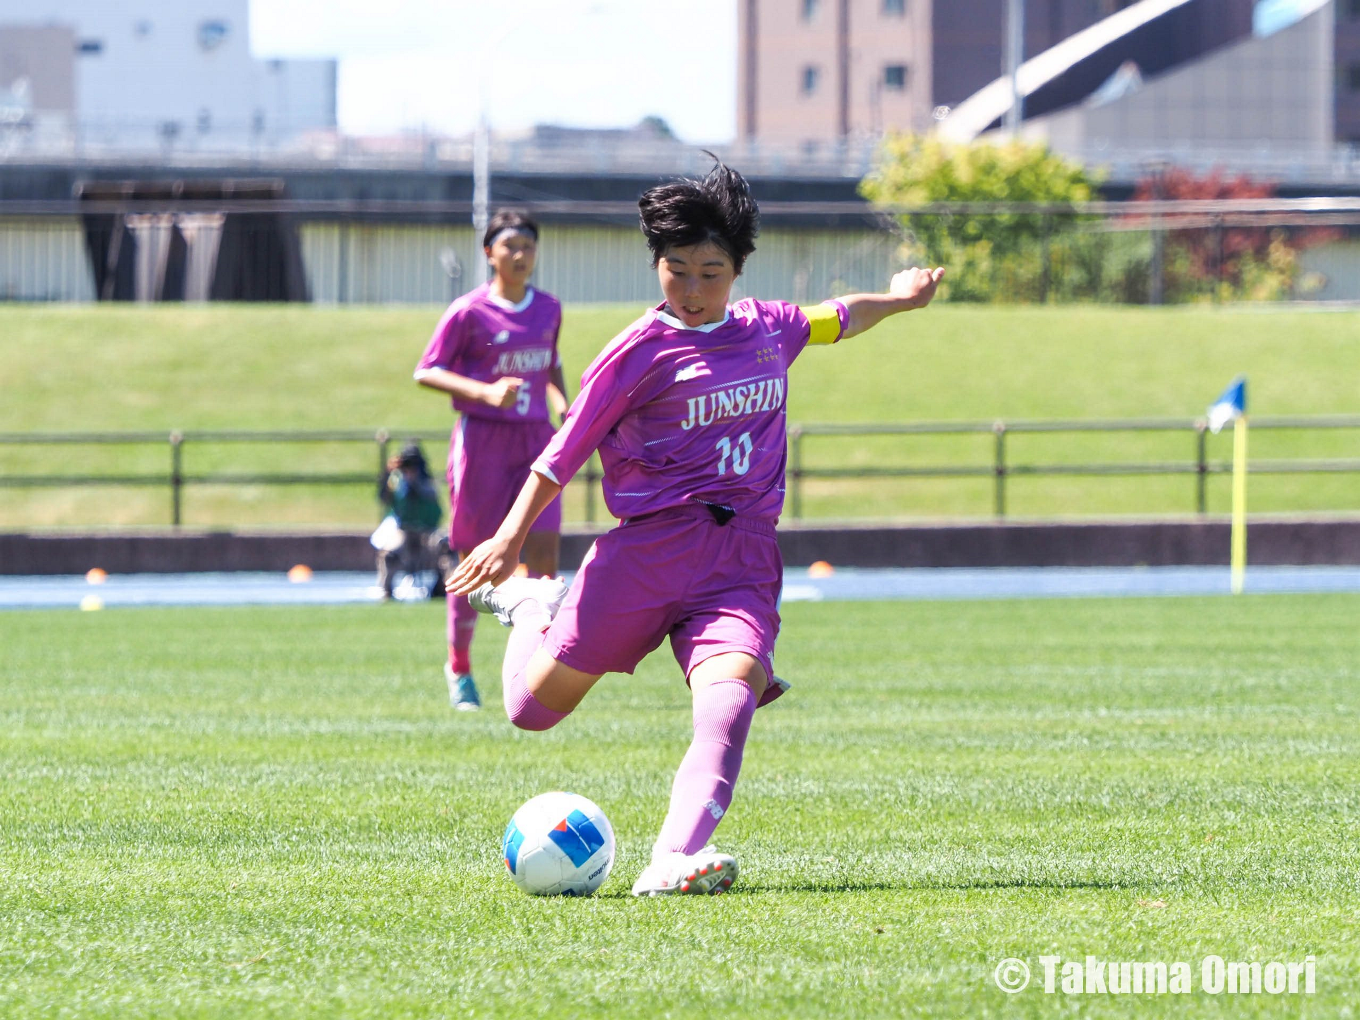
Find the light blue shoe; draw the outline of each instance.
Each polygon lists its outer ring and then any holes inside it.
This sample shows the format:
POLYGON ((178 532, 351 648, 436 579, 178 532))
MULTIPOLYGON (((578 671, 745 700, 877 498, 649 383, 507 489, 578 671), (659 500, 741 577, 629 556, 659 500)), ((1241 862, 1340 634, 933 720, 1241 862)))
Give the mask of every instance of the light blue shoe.
POLYGON ((445 662, 444 671, 449 691, 449 697, 450 705, 460 711, 476 711, 482 706, 475 683, 471 674, 455 674, 450 664, 445 662))

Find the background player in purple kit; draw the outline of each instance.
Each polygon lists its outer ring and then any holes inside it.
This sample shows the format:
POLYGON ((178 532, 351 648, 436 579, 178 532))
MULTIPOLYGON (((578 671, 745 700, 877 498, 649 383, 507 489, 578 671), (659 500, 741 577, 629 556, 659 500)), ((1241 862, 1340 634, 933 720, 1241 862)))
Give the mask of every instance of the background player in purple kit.
MULTIPOLYGON (((536 258, 538 225, 523 213, 500 209, 491 219, 484 237, 484 252, 495 273, 492 280, 454 301, 438 324, 415 371, 415 379, 424 386, 450 394, 460 415, 452 434, 447 472, 450 496, 449 547, 461 556, 494 534, 530 472, 530 466, 554 433, 548 413, 566 414, 565 384, 557 345, 561 321, 561 305, 553 296, 528 286, 536 258)), ((464 595, 447 596, 448 658, 444 666, 451 704, 466 711, 481 704, 471 670, 470 651, 477 617, 464 595)), ((554 497, 524 536, 523 553, 529 571, 538 577, 557 574, 561 505, 554 497)))
POLYGON ((640 199, 641 222, 665 300, 613 340, 583 375, 581 392, 496 534, 465 557, 448 581, 449 591, 471 593, 473 605, 513 627, 503 667, 503 696, 509 717, 521 729, 548 729, 570 713, 604 672, 631 672, 667 635, 693 694, 693 740, 675 777, 670 804, 649 865, 633 885, 633 895, 723 892, 737 875, 737 861, 706 844, 731 802, 753 713, 788 688, 772 671, 782 567, 774 527, 783 504, 786 450, 785 394, 788 367, 808 344, 829 344, 865 331, 891 314, 928 305, 944 270, 911 269, 894 276, 887 294, 858 294, 812 308, 748 299, 729 306, 729 294, 758 233, 758 210, 741 175, 720 164, 704 179, 654 187, 640 199), (606 505, 623 523, 595 543, 569 591, 559 580, 511 578, 519 551, 537 516, 598 447, 603 462, 606 505))

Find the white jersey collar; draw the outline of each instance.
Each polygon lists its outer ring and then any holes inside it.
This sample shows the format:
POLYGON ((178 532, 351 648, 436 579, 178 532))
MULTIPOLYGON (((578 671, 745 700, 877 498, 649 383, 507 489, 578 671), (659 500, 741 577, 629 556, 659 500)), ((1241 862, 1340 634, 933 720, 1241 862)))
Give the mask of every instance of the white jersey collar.
POLYGON ((660 321, 673 328, 696 331, 706 333, 710 332, 726 324, 731 318, 731 312, 730 307, 725 310, 724 318, 717 322, 707 323, 692 327, 686 325, 680 319, 665 311, 664 306, 656 311, 656 318, 660 321))
POLYGON ((522 312, 527 309, 535 296, 535 292, 532 287, 528 287, 524 298, 519 303, 513 303, 489 291, 486 298, 502 309, 516 313, 522 312))

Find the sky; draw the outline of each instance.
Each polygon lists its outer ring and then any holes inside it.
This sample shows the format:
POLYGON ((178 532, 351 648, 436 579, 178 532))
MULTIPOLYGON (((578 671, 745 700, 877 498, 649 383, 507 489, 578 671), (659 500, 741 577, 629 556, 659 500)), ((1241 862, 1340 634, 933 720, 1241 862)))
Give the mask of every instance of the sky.
POLYGON ((1254 7, 1253 30, 1257 36, 1266 36, 1294 24, 1302 16, 1318 6, 1315 0, 1258 0, 1254 7))
POLYGON ((494 131, 518 131, 540 123, 601 127, 626 127, 649 115, 662 116, 678 136, 690 142, 723 142, 735 137, 736 103, 737 0, 687 0, 682 4, 642 0, 383 0, 250 0, 251 46, 255 57, 338 57, 338 117, 341 131, 357 135, 389 134, 419 128, 455 135, 469 132, 476 123, 483 82, 489 118, 494 131))

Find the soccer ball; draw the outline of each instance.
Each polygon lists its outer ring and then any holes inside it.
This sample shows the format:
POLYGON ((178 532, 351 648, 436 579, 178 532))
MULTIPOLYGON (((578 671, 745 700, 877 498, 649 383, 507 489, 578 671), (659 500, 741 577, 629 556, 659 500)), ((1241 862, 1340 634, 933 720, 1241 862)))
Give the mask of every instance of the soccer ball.
POLYGON ((565 792, 539 794, 516 810, 503 836, 503 856, 511 878, 520 889, 531 895, 588 896, 607 879, 615 857, 615 840, 611 825, 599 807, 584 796, 565 792))

